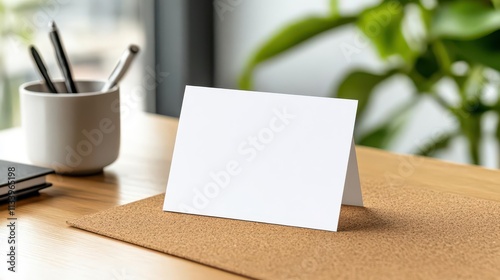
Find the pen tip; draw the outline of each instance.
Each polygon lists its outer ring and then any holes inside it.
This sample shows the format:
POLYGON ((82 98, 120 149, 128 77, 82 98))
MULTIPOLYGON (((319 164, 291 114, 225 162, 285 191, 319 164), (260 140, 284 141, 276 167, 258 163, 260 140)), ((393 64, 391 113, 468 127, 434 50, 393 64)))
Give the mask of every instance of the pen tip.
POLYGON ((53 30, 57 29, 57 27, 54 20, 53 20, 49 22, 49 27, 52 31, 53 30))
POLYGON ((32 53, 37 53, 37 51, 35 47, 33 46, 35 45, 29 45, 29 49, 31 52, 32 53))
POLYGON ((129 46, 129 48, 130 52, 134 53, 134 54, 138 52, 139 52, 139 47, 137 45, 133 45, 133 44, 129 46))

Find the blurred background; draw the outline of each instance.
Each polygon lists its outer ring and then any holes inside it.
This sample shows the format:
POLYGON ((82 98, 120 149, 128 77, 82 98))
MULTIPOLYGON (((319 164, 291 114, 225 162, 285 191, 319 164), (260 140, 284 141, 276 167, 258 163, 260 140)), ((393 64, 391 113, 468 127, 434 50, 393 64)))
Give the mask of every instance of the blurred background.
POLYGON ((53 77, 61 77, 48 35, 48 21, 57 21, 76 79, 106 79, 125 48, 133 42, 141 47, 140 55, 121 84, 123 117, 141 111, 174 116, 179 115, 185 84, 295 94, 360 99, 355 139, 358 144, 381 148, 400 153, 420 154, 457 162, 478 164, 491 168, 499 167, 499 122, 500 102, 498 97, 500 61, 500 14, 496 0, 405 0, 398 1, 344 0, 222 0, 206 1, 184 0, 136 0, 80 1, 70 0, 16 1, 0 0, 0 130, 20 125, 18 87, 23 82, 39 79, 28 53, 27 45, 34 43, 41 53, 53 77))
MULTIPOLYGON (((0 27, 1 31, 0 46, 0 129, 20 125, 18 86, 25 82, 41 79, 35 67, 28 49, 28 45, 34 44, 44 60, 52 79, 63 78, 56 61, 54 51, 48 35, 49 30, 48 25, 51 20, 56 20, 67 53, 72 66, 74 79, 95 79, 106 80, 113 69, 121 54, 130 43, 145 46, 146 51, 142 52, 135 66, 131 68, 127 78, 123 80, 124 93, 129 93, 133 86, 141 83, 145 65, 152 62, 154 58, 147 46, 148 34, 148 14, 147 7, 135 0, 109 1, 104 2, 95 0, 84 1, 52 0, 37 1, 29 0, 14 1, 0 0, 0 27)), ((149 105, 145 99, 140 99, 135 107, 139 110, 147 110, 149 105)))

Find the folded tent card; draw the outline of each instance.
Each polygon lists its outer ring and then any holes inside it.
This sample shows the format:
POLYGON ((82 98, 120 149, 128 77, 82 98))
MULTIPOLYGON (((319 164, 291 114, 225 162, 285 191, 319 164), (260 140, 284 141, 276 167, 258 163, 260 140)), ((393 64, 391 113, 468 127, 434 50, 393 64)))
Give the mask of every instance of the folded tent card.
POLYGON ((331 231, 337 231, 341 204, 363 206, 353 136, 357 102, 353 100, 280 94, 187 86, 185 92, 164 204, 164 211, 168 211, 308 228, 331 231))

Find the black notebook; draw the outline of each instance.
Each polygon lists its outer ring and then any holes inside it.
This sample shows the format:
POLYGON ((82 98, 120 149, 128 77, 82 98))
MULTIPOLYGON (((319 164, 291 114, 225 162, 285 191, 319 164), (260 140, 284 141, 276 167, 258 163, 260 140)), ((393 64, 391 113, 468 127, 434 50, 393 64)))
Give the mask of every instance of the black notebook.
POLYGON ((12 181, 15 181, 15 190, 12 194, 19 199, 25 196, 38 193, 38 190, 49 187, 53 184, 46 182, 46 175, 54 173, 53 169, 7 161, 0 160, 0 203, 4 202, 8 200, 10 187, 12 186, 12 181))

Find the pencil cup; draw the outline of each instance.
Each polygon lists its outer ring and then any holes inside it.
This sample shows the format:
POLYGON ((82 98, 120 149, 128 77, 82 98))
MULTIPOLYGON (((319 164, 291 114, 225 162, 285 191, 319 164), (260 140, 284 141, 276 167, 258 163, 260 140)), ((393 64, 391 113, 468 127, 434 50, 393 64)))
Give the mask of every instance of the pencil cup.
POLYGON ((86 175, 101 172, 104 167, 114 162, 118 156, 120 144, 120 132, 119 87, 116 86, 105 92, 100 92, 105 82, 97 81, 77 81, 76 86, 79 93, 62 93, 65 89, 64 83, 60 81, 54 83, 59 93, 55 94, 48 92, 45 85, 38 81, 26 83, 20 86, 21 114, 22 125, 25 134, 28 156, 32 163, 41 166, 52 168, 59 174, 86 175))

